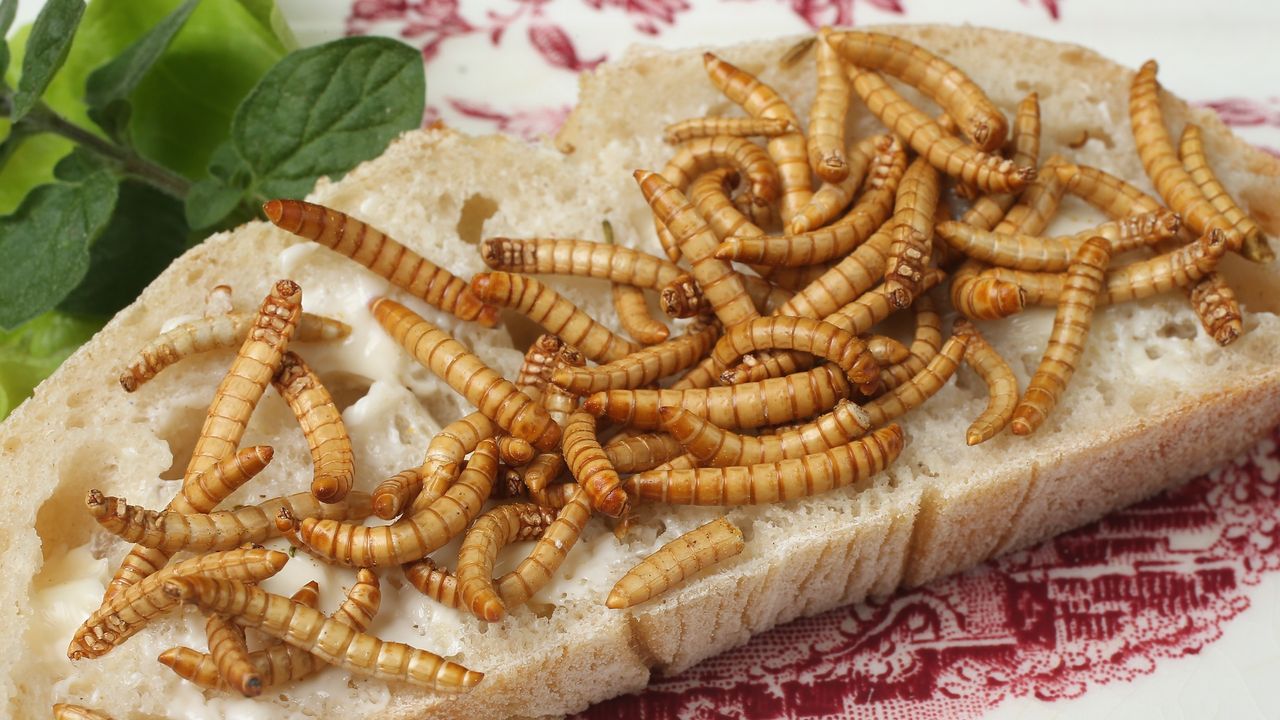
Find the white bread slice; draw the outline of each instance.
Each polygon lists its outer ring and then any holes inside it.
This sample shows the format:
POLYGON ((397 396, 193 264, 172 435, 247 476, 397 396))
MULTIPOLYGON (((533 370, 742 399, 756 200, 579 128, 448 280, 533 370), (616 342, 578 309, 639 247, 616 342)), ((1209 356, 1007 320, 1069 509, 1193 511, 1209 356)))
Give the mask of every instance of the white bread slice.
MULTIPOLYGON (((229 352, 183 361, 130 396, 114 380, 130 356, 175 316, 199 314, 205 290, 220 282, 234 286, 239 309, 254 307, 274 279, 287 276, 302 284, 305 308, 356 324, 354 336, 340 347, 298 346, 338 397, 355 443, 360 489, 418 461, 431 434, 466 410, 463 401, 413 363, 370 322, 363 301, 388 287, 348 261, 258 222, 214 237, 181 258, 76 354, 0 427, 0 472, 9 498, 0 536, 5 562, 0 593, 0 712, 19 718, 46 716, 53 701, 83 702, 121 717, 257 715, 491 717, 556 715, 644 686, 651 671, 676 672, 782 622, 939 577, 1086 522, 1222 463, 1280 420, 1280 368, 1273 359, 1280 336, 1280 262, 1262 268, 1233 258, 1223 265, 1246 307, 1245 336, 1220 349, 1199 327, 1181 294, 1100 310, 1081 368, 1048 424, 1028 440, 1005 434, 975 449, 964 446, 964 428, 985 404, 985 388, 969 370, 904 422, 909 443, 897 465, 865 485, 779 506, 730 511, 748 539, 745 553, 678 591, 627 611, 606 611, 602 602, 614 580, 647 552, 718 513, 715 509, 647 507, 624 544, 597 523, 565 564, 563 578, 494 626, 431 605, 390 570, 382 571, 385 599, 373 632, 448 655, 488 675, 470 696, 444 698, 335 671, 251 701, 198 691, 153 661, 162 649, 181 643, 204 649, 196 613, 159 621, 101 660, 69 662, 64 653, 72 629, 98 604, 104 584, 128 546, 96 531, 82 504, 91 486, 158 508, 177 490, 158 478, 179 475, 229 352)), ((704 79, 700 52, 638 51, 583 78, 581 104, 553 148, 496 137, 471 138, 440 130, 411 133, 337 183, 321 182, 310 199, 354 213, 463 277, 483 268, 474 245, 481 235, 597 237, 600 220, 610 218, 620 240, 659 254, 648 210, 630 178, 634 168, 660 169, 671 150, 660 141, 663 125, 689 116, 736 112, 704 79)), ((1126 103, 1131 72, 1084 49, 988 29, 898 26, 884 29, 928 46, 969 73, 1007 113, 1028 90, 1039 91, 1045 120, 1044 153, 1061 152, 1147 187, 1128 129, 1126 103)), ((1274 237, 1280 234, 1280 163, 1235 139, 1214 116, 1166 95, 1162 107, 1174 133, 1190 118, 1204 126, 1207 149, 1220 178, 1274 237)), ((244 441, 275 446, 273 465, 226 504, 250 502, 306 487, 311 467, 304 442, 282 401, 268 393, 244 441)), ((769 81, 803 114, 813 93, 812 63, 778 67, 794 39, 727 48, 722 56, 769 81)), ((510 376, 535 332, 526 321, 487 331, 410 303, 510 376)), ((1037 310, 983 328, 1026 384, 1048 334, 1052 312, 1037 310)), ((605 284, 550 281, 599 319, 613 322, 605 284)), ((321 569, 301 553, 266 588, 288 593, 321 569)), ((351 573, 326 573, 323 606, 331 609, 351 573)), ((876 125, 863 109, 853 110, 854 133, 865 135, 876 125)))

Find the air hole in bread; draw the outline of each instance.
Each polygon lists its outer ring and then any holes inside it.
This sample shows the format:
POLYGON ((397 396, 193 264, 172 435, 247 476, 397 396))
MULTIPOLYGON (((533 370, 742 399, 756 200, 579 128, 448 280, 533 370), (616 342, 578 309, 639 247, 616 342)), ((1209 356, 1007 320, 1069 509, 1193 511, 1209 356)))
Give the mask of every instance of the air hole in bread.
POLYGON ((1144 349, 1148 358, 1152 360, 1158 360, 1163 356, 1163 352, 1160 347, 1152 345, 1147 345, 1144 349))
POLYGON ((178 480, 182 478, 198 437, 200 428, 207 413, 206 408, 194 407, 173 407, 168 414, 162 417, 155 432, 158 437, 166 442, 171 453, 172 463, 159 477, 165 480, 178 480))
POLYGON ((85 427, 87 423, 86 417, 81 413, 73 411, 69 413, 65 423, 67 428, 72 429, 80 429, 85 427))
POLYGON ((13 437, 6 440, 3 445, 3 450, 7 453, 15 453, 21 446, 21 442, 17 437, 13 437))
MULTIPOLYGON (((1178 338, 1186 340, 1191 340, 1195 338, 1197 334, 1197 325, 1190 319, 1184 318, 1167 322, 1157 330, 1157 335, 1162 338, 1178 338)), ((1150 349, 1148 353, 1150 356, 1150 349)))
POLYGON ((97 523, 80 521, 88 517, 84 507, 84 498, 89 489, 96 487, 112 487, 118 468, 118 449, 105 442, 77 442, 58 464, 58 483, 54 491, 37 512, 35 530, 40 537, 43 551, 47 554, 59 545, 63 548, 84 545, 89 539, 97 523), (79 519, 70 522, 68 515, 79 519))
POLYGON ((493 199, 481 194, 473 194, 463 203, 456 228, 457 235, 468 244, 477 245, 482 237, 484 224, 490 218, 498 211, 498 205, 493 199))
POLYGON ((1082 48, 1068 48, 1059 53, 1059 61, 1068 65, 1080 65, 1084 64, 1091 53, 1086 53, 1082 48))
POLYGON ((333 398, 336 406, 340 412, 354 404, 367 394, 372 384, 372 380, 362 375, 340 371, 322 374, 321 381, 333 398))

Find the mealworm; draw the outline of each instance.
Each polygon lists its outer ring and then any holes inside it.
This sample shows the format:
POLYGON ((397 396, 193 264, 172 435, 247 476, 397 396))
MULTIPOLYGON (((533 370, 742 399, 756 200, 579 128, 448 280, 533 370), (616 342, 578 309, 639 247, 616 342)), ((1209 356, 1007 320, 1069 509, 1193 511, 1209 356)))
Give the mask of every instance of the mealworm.
POLYGON ((910 227, 898 226, 893 233, 894 239, 890 249, 888 262, 886 268, 886 292, 892 305, 899 309, 906 309, 922 291, 924 277, 931 252, 931 244, 930 237, 910 227))
POLYGON ((127 503, 123 499, 104 495, 98 490, 89 490, 86 499, 87 507, 100 526, 112 534, 145 547, 154 548, 170 555, 182 550, 200 552, 231 550, 246 543, 260 543, 277 536, 275 518, 281 508, 288 508, 294 516, 351 520, 359 523, 371 513, 370 496, 357 491, 338 503, 322 503, 306 492, 266 500, 258 504, 238 508, 234 510, 202 514, 187 514, 170 511, 158 512, 127 503))
POLYGON ((402 681, 440 693, 457 694, 467 692, 484 678, 482 674, 445 660, 436 654, 400 643, 384 641, 283 597, 237 581, 197 577, 171 578, 165 585, 165 593, 174 599, 194 603, 209 611, 239 616, 239 621, 314 654, 324 661, 351 671, 384 680, 402 681))
POLYGON ((843 181, 835 183, 825 182, 814 194, 810 201, 792 220, 787 229, 788 234, 797 235, 825 226, 850 205, 860 186, 864 189, 863 198, 838 221, 840 226, 854 226, 863 235, 854 244, 865 239, 872 231, 862 229, 880 224, 889 213, 898 178, 893 174, 896 168, 899 178, 905 168, 905 153, 897 139, 882 134, 864 139, 850 147, 847 154, 848 173, 843 181), (877 223, 871 213, 883 207, 883 215, 877 223))
MULTIPOLYGON (((858 384, 868 383, 878 377, 879 366, 868 350, 866 343, 851 333, 827 323, 813 319, 783 316, 763 318, 731 327, 714 347, 712 355, 720 365, 726 366, 743 356, 758 350, 779 349, 799 351, 828 360, 845 371, 851 382, 858 384)), ((722 375, 722 383, 732 384, 737 376, 732 370, 722 375)))
POLYGON ((552 382, 561 388, 577 395, 586 395, 607 389, 632 389, 644 386, 691 366, 703 357, 712 346, 720 331, 715 323, 706 324, 696 323, 689 326, 684 334, 665 343, 646 348, 614 362, 590 369, 561 366, 552 374, 552 382))
MULTIPOLYGON (((784 119, 799 129, 800 123, 795 113, 773 88, 759 81, 756 77, 717 57, 708 51, 703 56, 705 69, 713 85, 753 117, 784 119)), ((782 185, 781 208, 782 222, 787 223, 809 201, 811 194, 811 177, 804 135, 799 131, 769 138, 767 149, 777 168, 782 185)))
MULTIPOLYGON (((559 451, 539 454, 524 470, 524 482, 530 491, 540 491, 556 478, 564 467, 564 456, 559 451)), ((547 386, 543 399, 543 407, 563 431, 570 415, 578 409, 579 398, 574 394, 561 389, 558 385, 552 383, 547 386)), ((575 372, 585 365, 585 359, 574 348, 565 346, 558 355, 556 368, 552 373, 564 370, 575 372)))
POLYGON ((1222 185, 1210 166, 1203 145, 1200 129, 1197 125, 1189 123, 1184 128, 1179 142, 1178 155, 1186 171, 1211 205, 1231 224, 1243 239, 1241 254, 1251 261, 1266 264, 1275 259, 1275 255, 1256 221, 1241 209, 1222 185))
MULTIPOLYGON (((713 309, 697 280, 691 274, 683 274, 661 290, 659 296, 659 305, 668 316, 679 319, 712 314, 713 309)), ((741 282, 757 311, 772 312, 789 301, 793 294, 773 285, 764 279, 745 274, 738 274, 741 282)))
POLYGON ((101 657, 136 633, 151 619, 169 610, 176 604, 163 593, 162 588, 166 580, 182 575, 199 574, 229 577, 251 581, 260 581, 277 573, 289 559, 288 554, 262 549, 238 549, 225 552, 201 555, 165 567, 113 595, 88 617, 75 632, 69 645, 67 655, 72 660, 101 657))
POLYGON ((74 704, 66 703, 57 703, 52 706, 54 720, 112 720, 111 716, 97 710, 74 704))
POLYGON ((665 433, 649 433, 634 436, 620 441, 612 441, 603 447, 605 454, 617 472, 628 473, 647 470, 680 454, 684 451, 680 442, 675 438, 665 433))
POLYGON ((228 617, 215 613, 209 615, 206 624, 206 632, 209 650, 220 677, 224 678, 228 686, 247 697, 255 697, 261 694, 263 686, 262 678, 256 671, 249 657, 249 653, 243 629, 232 622, 228 617))
POLYGON ((1213 229, 1218 229, 1226 233, 1230 249, 1238 250, 1242 239, 1231 222, 1211 204, 1178 159, 1165 125, 1159 103, 1159 86, 1156 76, 1158 67, 1155 61, 1149 59, 1134 76, 1130 87, 1129 108, 1131 126, 1140 159, 1149 178, 1169 207, 1180 214, 1187 225, 1196 233, 1204 234, 1213 229))
POLYGON ((1180 216, 1166 208, 1155 212, 1133 215, 1089 228, 1072 235, 1046 238, 1030 235, 989 232, 957 222, 945 222, 938 225, 935 232, 953 247, 978 260, 999 266, 1032 271, 1064 271, 1070 263, 1072 256, 1090 237, 1098 236, 1108 240, 1116 254, 1138 248, 1175 236, 1181 226, 1180 216))
POLYGON ((528 274, 556 274, 595 278, 657 290, 685 271, 669 261, 631 248, 576 239, 517 239, 498 237, 484 240, 481 246, 481 255, 487 266, 495 270, 528 274))
POLYGON ((904 362, 911 354, 909 349, 899 341, 891 337, 880 335, 873 335, 865 338, 868 352, 877 363, 882 366, 904 362))
POLYGON ((605 603, 610 609, 624 609, 644 602, 682 584, 688 578, 709 567, 741 553, 746 546, 741 530, 727 520, 721 517, 684 534, 663 546, 630 569, 613 587, 605 603))
POLYGON ((444 494, 429 505, 390 525, 372 527, 329 519, 306 518, 300 521, 283 510, 277 517, 277 528, 288 536, 290 532, 295 533, 299 542, 320 556, 357 568, 399 564, 419 559, 443 546, 464 529, 481 511, 492 490, 498 467, 496 444, 491 438, 480 442, 457 481, 444 494))
POLYGON ((941 350, 943 344, 942 329, 942 322, 935 303, 929 295, 922 295, 913 305, 916 326, 907 357, 893 364, 883 365, 880 379, 883 386, 889 391, 909 381, 925 367, 941 350))
POLYGON ((588 396, 583 408, 594 415, 607 417, 616 422, 644 429, 657 429, 661 425, 657 409, 662 406, 683 407, 722 427, 749 428, 771 425, 814 416, 833 407, 838 400, 849 395, 849 386, 843 371, 836 367, 822 366, 810 371, 762 381, 702 389, 668 390, 611 390, 588 396))
MULTIPOLYGON (((132 392, 170 366, 185 358, 217 349, 233 347, 243 342, 256 317, 250 313, 227 313, 205 317, 185 323, 163 333, 140 350, 119 377, 119 382, 126 392, 132 392)), ((303 312, 293 338, 297 342, 317 342, 338 340, 348 337, 351 327, 337 320, 303 312)))
POLYGON ((722 324, 727 327, 743 320, 757 317, 759 313, 745 289, 740 275, 727 262, 714 258, 718 239, 683 194, 658 174, 637 170, 635 178, 655 215, 676 237, 684 254, 692 264, 693 275, 722 324))
POLYGON ((850 94, 849 84, 842 59, 829 42, 830 28, 822 28, 817 39, 817 89, 810 109, 807 145, 810 166, 817 175, 828 183, 839 183, 847 177, 850 171, 850 165, 845 156, 845 130, 850 94))
POLYGON ((955 373, 963 359, 967 337, 953 335, 943 346, 940 352, 930 360, 924 368, 908 381, 863 406, 872 427, 881 426, 920 406, 941 389, 955 373))
POLYGON ((619 323, 630 336, 643 345, 653 345, 665 341, 669 336, 668 328, 650 315, 648 303, 642 290, 631 286, 614 283, 611 289, 613 302, 619 323))
POLYGON ((531 400, 540 401, 543 390, 550 378, 557 354, 563 346, 563 341, 557 336, 548 333, 540 335, 530 346, 526 352, 516 377, 515 383, 531 400))
POLYGON ((1001 148, 1006 136, 1007 123, 1003 114, 976 83, 955 66, 922 47, 901 38, 880 33, 847 31, 833 34, 828 38, 831 46, 852 63, 863 68, 885 72, 914 87, 938 103, 950 117, 955 119, 963 131, 982 151, 991 152, 1001 148))
POLYGON ((582 486, 593 509, 614 518, 625 516, 629 509, 629 499, 622 489, 619 477, 596 438, 596 418, 594 414, 580 411, 571 415, 565 425, 563 448, 565 461, 578 484, 582 486))
POLYGON ((354 478, 354 458, 349 435, 331 395, 316 375, 301 357, 290 351, 285 351, 280 367, 271 382, 293 412, 301 427, 310 449, 313 465, 313 479, 310 490, 318 500, 329 503, 338 502, 350 491, 354 478))
POLYGON ((373 315, 386 332, 425 367, 441 378, 489 418, 510 434, 525 440, 541 450, 556 448, 560 436, 559 428, 540 406, 519 390, 515 385, 487 366, 464 346, 407 308, 387 298, 377 298, 370 304, 373 315))
POLYGON ((485 304, 470 292, 465 281, 431 262, 381 231, 351 216, 334 209, 298 200, 277 199, 267 202, 262 209, 272 223, 289 232, 322 245, 353 260, 430 305, 464 320, 474 320, 486 327, 495 327, 499 320, 500 309, 485 304))
POLYGON ((531 540, 540 536, 555 519, 556 512, 530 503, 500 505, 483 514, 468 528, 458 554, 457 589, 463 605, 477 617, 488 622, 497 622, 506 616, 507 608, 491 578, 498 551, 512 542, 531 540))
MULTIPOLYGON (((412 501, 412 511, 416 512, 428 506, 442 495, 453 482, 462 468, 465 457, 476 449, 480 442, 495 435, 498 428, 485 414, 476 412, 450 423, 430 440, 421 469, 422 482, 412 501)), ((380 498, 375 491, 374 500, 376 506, 380 498)))
POLYGON ((1189 286, 1189 298, 1193 308, 1208 333, 1220 345, 1228 345, 1243 333, 1242 317, 1238 302, 1232 289, 1218 273, 1214 272, 1189 286))
POLYGON ((779 307, 773 314, 812 318, 816 319, 825 317, 879 283, 883 277, 893 239, 887 228, 877 231, 866 241, 779 307))
MULTIPOLYGON (((191 487, 183 489, 183 494, 194 512, 209 512, 245 483, 261 472, 272 460, 274 452, 271 446, 258 445, 243 448, 197 476, 191 487)), ((168 510, 174 510, 171 504, 168 510)))
POLYGON ((578 308, 570 301, 548 286, 531 277, 499 271, 475 274, 471 282, 473 292, 484 300, 515 310, 575 347, 590 359, 600 362, 610 362, 637 350, 642 347, 617 335, 578 308))
POLYGON ((319 603, 319 583, 312 579, 298 589, 290 598, 295 601, 312 608, 317 608, 319 603))
POLYGON ((859 406, 847 400, 840 400, 831 411, 804 425, 772 435, 751 436, 738 434, 720 427, 684 409, 675 407, 660 407, 659 412, 663 427, 700 465, 722 467, 769 463, 821 452, 861 437, 870 427, 869 419, 859 406))
MULTIPOLYGON (((1040 137, 1041 127, 1040 108, 1037 93, 1031 92, 1017 106, 1013 123, 1011 160, 1017 165, 1035 167, 1039 164, 1040 137)), ((1005 194, 985 195, 976 199, 961 219, 966 223, 986 230, 993 228, 998 224, 1017 199, 1017 194, 1005 194)))
POLYGON ((423 472, 418 468, 409 468, 379 483, 371 494, 372 513, 383 520, 391 520, 397 517, 419 494, 423 486, 423 472))
POLYGON ((665 471, 654 470, 630 476, 626 482, 628 493, 636 499, 686 505, 751 505, 782 502, 818 494, 864 481, 881 471, 897 458, 904 444, 904 434, 900 426, 895 424, 853 442, 802 457, 748 466, 699 468, 665 471))
POLYGON ((966 339, 964 360, 979 376, 988 387, 988 404, 982 413, 971 423, 966 432, 966 443, 971 446, 982 443, 998 434, 1012 418, 1019 398, 1017 380, 1010 366, 998 352, 990 345, 972 323, 964 319, 958 319, 955 326, 955 334, 966 339))
POLYGON ((965 317, 975 319, 1002 319, 1022 312, 1026 303, 1025 291, 1018 284, 983 275, 984 264, 971 259, 963 263, 952 278, 951 295, 953 306, 965 317))
POLYGON ((773 137, 780 135, 800 132, 799 128, 786 118, 759 118, 753 117, 737 118, 715 117, 698 117, 684 120, 668 125, 664 130, 664 141, 668 144, 675 145, 692 139, 719 136, 748 137, 754 136, 773 137))
POLYGON ((1103 285, 1112 250, 1105 239, 1097 238, 1088 241, 1081 247, 1069 269, 1059 301, 1054 323, 1044 355, 1021 400, 1015 409, 1010 427, 1015 435, 1029 435, 1041 426, 1062 395, 1081 358, 1091 323, 1093 312, 1103 285))
MULTIPOLYGON (((556 509, 562 508, 572 500, 578 491, 579 486, 572 482, 567 482, 549 485, 541 490, 528 490, 529 499, 539 505, 556 509)), ((590 509, 584 494, 581 499, 585 507, 590 509)))
POLYGON ((1034 166, 1023 166, 976 149, 958 138, 948 134, 935 122, 905 99, 875 72, 851 67, 850 74, 853 89, 857 92, 872 113, 897 136, 905 138, 915 151, 937 169, 977 188, 985 193, 1010 193, 1020 190, 1037 175, 1034 166))
POLYGON ((523 465, 532 460, 535 454, 535 450, 527 441, 507 435, 501 435, 496 438, 496 442, 499 459, 509 465, 523 465))

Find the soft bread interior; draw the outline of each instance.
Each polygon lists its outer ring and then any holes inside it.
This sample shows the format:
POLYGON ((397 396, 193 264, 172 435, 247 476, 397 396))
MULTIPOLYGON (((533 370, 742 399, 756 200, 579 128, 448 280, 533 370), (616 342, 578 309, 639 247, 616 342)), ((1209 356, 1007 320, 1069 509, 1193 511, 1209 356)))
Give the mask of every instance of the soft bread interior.
MULTIPOLYGON (((309 682, 273 689, 255 701, 198 690, 155 662, 158 653, 178 643, 204 650, 203 623, 193 610, 157 622, 100 660, 72 663, 64 656, 70 633, 93 608, 128 545, 98 532, 83 507, 84 493, 92 487, 159 509, 172 497, 229 351, 185 360, 129 396, 114 381, 135 350, 173 323, 200 313, 205 291, 219 282, 233 286, 237 309, 252 310, 275 278, 290 277, 302 285, 305 309, 351 322, 356 331, 342 344, 296 346, 336 395, 354 440, 360 489, 418 463, 430 435, 471 408, 400 350, 373 324, 364 304, 374 295, 390 294, 449 331, 510 377, 537 329, 512 313, 498 330, 459 323, 412 300, 350 261, 258 222, 212 238, 180 259, 76 355, 0 428, 0 469, 9 497, 0 543, 6 558, 0 601, 0 689, 12 717, 42 717, 54 701, 82 702, 121 717, 333 716, 381 712, 387 717, 533 716, 571 712, 609 696, 643 688, 651 669, 676 672, 780 622, 929 580, 1078 525, 1222 463, 1280 419, 1278 262, 1264 268, 1232 258, 1223 265, 1246 309, 1246 335, 1226 349, 1206 337, 1180 293, 1100 310, 1081 365, 1062 403, 1042 429, 1028 440, 1005 434, 977 448, 964 446, 964 429, 986 404, 985 387, 968 368, 925 407, 904 418, 909 446, 895 466, 865 485, 783 505, 728 511, 748 539, 745 553, 678 591, 628 611, 605 611, 602 600, 621 573, 658 546, 723 511, 712 508, 643 507, 632 535, 620 543, 596 520, 552 586, 493 626, 436 605, 405 584, 398 569, 382 570, 383 608, 371 631, 447 655, 488 675, 470 696, 446 699, 329 669, 309 682)), ((636 51, 582 79, 581 105, 553 147, 435 130, 410 133, 338 183, 321 182, 310 198, 367 220, 460 276, 483 270, 476 243, 489 235, 599 238, 600 221, 610 219, 620 240, 659 255, 650 215, 630 175, 634 168, 660 169, 672 150, 660 140, 665 123, 707 113, 740 114, 705 81, 700 52, 636 51)), ((1148 188, 1127 127, 1127 92, 1131 72, 1081 48, 988 29, 888 27, 948 58, 974 77, 1007 112, 1030 90, 1040 93, 1045 128, 1042 149, 1101 167, 1148 188)), ((1165 116, 1175 135, 1190 117, 1202 125, 1213 169, 1273 237, 1280 234, 1280 164, 1236 140, 1213 115, 1165 95, 1165 116)), ((310 460, 302 436, 283 402, 270 391, 255 414, 244 442, 272 444, 276 460, 226 506, 298 491, 309 484, 310 460)), ((806 115, 814 84, 811 57, 786 68, 778 64, 798 38, 726 48, 723 57, 761 75, 806 115)), ((1012 364, 1024 388, 1048 335, 1053 311, 1035 310, 981 329, 1012 364)), ((322 579, 322 608, 333 609, 353 573, 323 567, 301 553, 265 588, 288 594, 312 576, 322 579)), ((549 282, 597 318, 616 326, 605 283, 551 278, 549 282)), ((1070 201, 1054 229, 1076 229, 1102 217, 1070 201)), ((856 101, 851 137, 880 130, 856 101)), ((512 563, 524 545, 503 554, 512 563)))

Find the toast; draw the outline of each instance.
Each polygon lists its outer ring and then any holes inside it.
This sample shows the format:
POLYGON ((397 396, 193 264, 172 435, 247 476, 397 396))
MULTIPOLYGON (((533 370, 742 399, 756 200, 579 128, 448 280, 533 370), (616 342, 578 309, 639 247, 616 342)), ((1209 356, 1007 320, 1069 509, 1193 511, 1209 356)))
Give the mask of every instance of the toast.
MULTIPOLYGON (((1029 439, 1005 434, 968 449, 963 430, 986 404, 986 389, 969 369, 903 422, 909 441, 897 463, 864 484, 781 505, 735 508, 726 514, 744 533, 746 551, 674 592, 624 611, 604 610, 611 584, 655 548, 723 513, 718 508, 640 506, 631 534, 619 542, 605 524, 594 520, 552 584, 500 622, 490 625, 422 598, 395 569, 382 570, 383 606, 370 632, 428 649, 486 674, 467 696, 446 697, 333 669, 251 700, 190 686, 154 661, 175 644, 203 647, 203 618, 194 611, 166 616, 102 659, 70 662, 64 653, 72 631, 94 608, 128 545, 97 530, 82 502, 90 487, 158 508, 175 493, 206 407, 231 355, 220 351, 184 360, 130 395, 114 379, 133 353, 175 321, 199 314, 206 290, 220 283, 232 286, 237 310, 252 309, 277 278, 290 277, 302 286, 304 308, 353 325, 345 342, 295 345, 334 395, 354 442, 358 490, 417 464, 431 435, 472 408, 403 352, 370 318, 367 300, 386 293, 438 324, 510 378, 539 329, 511 312, 496 330, 458 321, 411 299, 348 260, 259 221, 211 238, 179 259, 50 378, 0 428, 0 471, 10 496, 0 541, 6 559, 0 606, 0 690, 10 717, 46 717, 53 702, 78 702, 115 715, 218 717, 250 711, 278 716, 487 717, 558 715, 645 685, 652 672, 676 673, 781 622, 929 581, 1083 524, 1212 468, 1240 452, 1280 420, 1280 371, 1273 354, 1280 337, 1280 261, 1262 267, 1229 257, 1221 266, 1246 308, 1244 336, 1222 348, 1203 332, 1181 293, 1098 310, 1082 363, 1058 410, 1029 439)), ((730 114, 730 104, 706 82, 700 50, 671 53, 640 49, 583 77, 580 104, 552 146, 430 129, 407 134, 339 182, 320 181, 310 199, 365 219, 462 278, 483 270, 477 241, 493 235, 598 238, 601 220, 610 220, 620 242, 660 256, 651 214, 630 176, 634 168, 660 169, 672 150, 661 142, 666 123, 703 114, 730 114)), ((1058 151, 1149 189, 1125 119, 1131 71, 1082 48, 986 29, 899 26, 882 29, 924 45, 964 69, 1007 114, 1028 90, 1039 92, 1044 120, 1042 155, 1058 151)), ((1192 109, 1166 92, 1161 103, 1174 134, 1188 119, 1199 123, 1217 175, 1272 236, 1280 234, 1280 162, 1238 141, 1210 111, 1192 109)), ((228 507, 307 488, 311 459, 293 416, 278 396, 268 393, 253 416, 244 443, 273 445, 275 461, 223 505, 228 507)), ((797 38, 726 48, 721 55, 773 85, 798 111, 808 108, 814 90, 811 63, 779 64, 797 38)), ((1012 365, 1023 388, 1035 367, 1054 313, 1033 309, 982 330, 1012 365)), ((263 588, 288 595, 310 578, 321 580, 321 609, 332 611, 355 572, 327 567, 300 552, 263 588)), ((614 323, 605 283, 555 278, 554 286, 594 317, 614 323)), ((1054 232, 1096 221, 1084 206, 1066 203, 1054 232)), ((856 101, 849 116, 852 138, 882 130, 856 101)))

